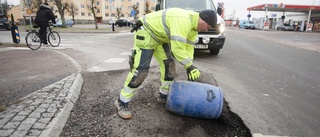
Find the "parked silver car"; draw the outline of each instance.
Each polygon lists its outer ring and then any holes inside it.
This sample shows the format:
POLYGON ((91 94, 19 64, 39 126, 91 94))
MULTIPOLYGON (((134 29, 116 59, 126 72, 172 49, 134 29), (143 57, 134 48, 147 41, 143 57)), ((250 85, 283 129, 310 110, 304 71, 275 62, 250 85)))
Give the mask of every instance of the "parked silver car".
MULTIPOLYGON (((53 25, 56 27, 62 27, 62 19, 61 18, 57 18, 56 20, 56 24, 53 25)), ((65 19, 66 25, 67 26, 72 27, 74 24, 74 22, 70 19, 65 19)))
POLYGON ((293 26, 292 26, 289 24, 285 24, 277 26, 277 28, 275 29, 280 30, 293 31, 294 30, 293 26))

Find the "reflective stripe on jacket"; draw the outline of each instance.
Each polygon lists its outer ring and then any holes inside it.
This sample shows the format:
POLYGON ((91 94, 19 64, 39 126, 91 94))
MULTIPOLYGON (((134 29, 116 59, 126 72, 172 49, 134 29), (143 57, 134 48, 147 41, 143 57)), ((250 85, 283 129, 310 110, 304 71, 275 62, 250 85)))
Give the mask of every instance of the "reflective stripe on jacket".
POLYGON ((194 52, 194 46, 196 38, 198 33, 197 29, 199 16, 199 13, 194 11, 181 9, 177 8, 172 8, 164 10, 148 14, 139 19, 143 22, 143 25, 153 38, 157 41, 161 43, 170 43, 172 52, 176 59, 185 66, 189 66, 192 65, 193 56, 194 52))

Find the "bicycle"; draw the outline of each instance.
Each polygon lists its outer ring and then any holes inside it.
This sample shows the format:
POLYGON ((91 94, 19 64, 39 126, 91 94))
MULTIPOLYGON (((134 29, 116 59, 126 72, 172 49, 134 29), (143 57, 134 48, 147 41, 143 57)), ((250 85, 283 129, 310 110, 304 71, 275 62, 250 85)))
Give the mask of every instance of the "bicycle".
MULTIPOLYGON (((26 45, 32 50, 37 50, 41 47, 43 43, 41 39, 40 40, 39 26, 35 25, 33 25, 34 30, 30 31, 26 36, 25 41, 26 39, 26 45)), ((58 32, 51 30, 53 29, 49 26, 53 26, 53 24, 51 22, 48 27, 47 34, 47 39, 49 44, 53 47, 58 47, 60 45, 61 39, 59 34, 58 33, 58 32)))

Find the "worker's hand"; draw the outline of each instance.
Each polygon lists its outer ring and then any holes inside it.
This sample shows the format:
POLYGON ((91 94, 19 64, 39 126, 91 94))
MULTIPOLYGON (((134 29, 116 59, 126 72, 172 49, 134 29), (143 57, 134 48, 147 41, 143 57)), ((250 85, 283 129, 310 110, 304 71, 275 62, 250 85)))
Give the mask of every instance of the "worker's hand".
POLYGON ((198 79, 199 78, 201 74, 200 70, 196 67, 192 65, 191 66, 187 68, 188 81, 189 80, 194 81, 198 79))

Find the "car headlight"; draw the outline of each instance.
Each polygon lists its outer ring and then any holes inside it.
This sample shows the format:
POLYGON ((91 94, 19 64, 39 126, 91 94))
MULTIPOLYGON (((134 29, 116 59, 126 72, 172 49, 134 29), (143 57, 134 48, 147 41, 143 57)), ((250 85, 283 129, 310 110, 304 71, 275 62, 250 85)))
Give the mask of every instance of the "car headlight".
POLYGON ((210 42, 210 38, 208 37, 204 37, 203 36, 202 41, 204 44, 208 44, 210 42))
POLYGON ((224 23, 223 22, 220 26, 220 34, 224 35, 226 30, 226 27, 224 23))
POLYGON ((224 19, 223 20, 221 16, 217 14, 217 26, 219 23, 219 28, 216 29, 219 29, 221 35, 225 35, 226 27, 224 19))
POLYGON ((198 43, 199 42, 199 38, 197 37, 195 41, 195 43, 198 43))

